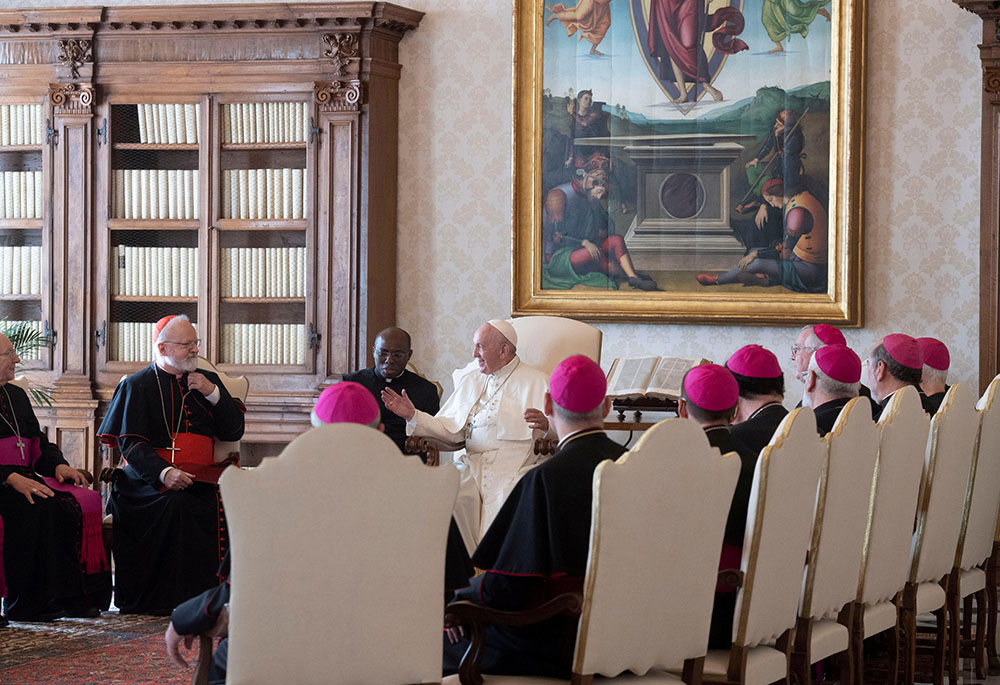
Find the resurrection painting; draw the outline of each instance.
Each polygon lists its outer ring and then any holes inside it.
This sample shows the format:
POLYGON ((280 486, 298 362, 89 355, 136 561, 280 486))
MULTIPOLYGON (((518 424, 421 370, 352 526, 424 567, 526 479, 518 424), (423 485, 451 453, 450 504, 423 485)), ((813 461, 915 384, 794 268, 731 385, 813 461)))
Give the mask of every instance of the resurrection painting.
POLYGON ((571 0, 565 3, 518 0, 515 16, 514 305, 515 313, 558 313, 596 320, 655 320, 775 323, 815 321, 860 325, 860 164, 864 3, 823 0, 571 0))

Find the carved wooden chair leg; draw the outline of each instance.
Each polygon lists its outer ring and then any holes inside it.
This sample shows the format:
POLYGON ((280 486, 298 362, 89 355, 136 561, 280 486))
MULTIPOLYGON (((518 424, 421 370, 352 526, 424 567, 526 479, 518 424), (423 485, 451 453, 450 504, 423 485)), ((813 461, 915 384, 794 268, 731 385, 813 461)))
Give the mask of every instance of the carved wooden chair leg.
MULTIPOLYGON (((785 654, 786 660, 786 675, 783 682, 790 685, 791 681, 791 656, 795 632, 794 628, 785 631, 776 641, 775 648, 785 654)), ((808 663, 806 667, 808 679, 808 663)), ((740 682, 745 682, 745 676, 740 682)))
MULTIPOLYGON (((898 611, 896 624, 889 631, 889 661, 887 669, 887 681, 893 685, 898 682, 899 670, 899 659, 900 637, 901 626, 898 611)), ((863 658, 859 662, 863 669, 858 673, 858 683, 864 683, 863 658)))
POLYGON ((792 683, 796 685, 811 685, 810 662, 811 648, 810 650, 812 620, 801 616, 797 618, 794 636, 794 642, 790 657, 790 666, 789 671, 792 683))
POLYGON ((864 667, 864 605, 858 602, 854 602, 854 607, 852 615, 852 620, 850 628, 850 653, 852 657, 852 669, 853 683, 859 683, 863 682, 864 667))
POLYGON ((683 664, 682 681, 688 685, 702 685, 705 657, 699 657, 694 659, 686 659, 683 664))
MULTIPOLYGON (((955 570, 940 581, 946 595, 946 604, 940 612, 935 612, 938 621, 935 644, 935 678, 938 678, 937 659, 939 651, 942 659, 947 658, 947 671, 950 682, 957 683, 957 675, 960 663, 961 647, 961 631, 960 608, 961 602, 958 577, 961 570, 955 570)), ((943 669, 940 676, 943 681, 943 669)), ((942 661, 943 667, 946 662, 942 661)))
MULTIPOLYGON (((948 612, 945 606, 933 612, 936 619, 936 629, 933 654, 933 685, 943 685, 946 650, 946 645, 948 637, 948 612)), ((957 674, 953 675, 952 669, 957 662, 949 653, 948 666, 950 682, 957 683, 957 674)))
POLYGON ((729 661, 727 667, 727 684, 732 683, 743 683, 745 680, 748 655, 748 647, 733 645, 731 648, 729 661))
POLYGON ((985 589, 975 592, 976 616, 976 621, 974 641, 974 645, 975 665, 977 678, 984 679, 988 676, 988 668, 985 645, 986 631, 986 616, 987 606, 985 589))
POLYGON ((991 672, 996 671, 1000 672, 1000 657, 997 652, 997 614, 999 609, 997 589, 998 579, 998 555, 1000 555, 1000 541, 994 541, 993 554, 989 557, 986 568, 986 592, 987 602, 985 612, 987 617, 986 648, 988 656, 988 664, 991 672))
POLYGON ((855 603, 850 601, 838 614, 838 623, 845 626, 849 632, 849 638, 847 648, 838 655, 838 664, 840 671, 840 683, 847 685, 854 685, 858 682, 854 672, 853 642, 850 636, 850 631, 854 623, 855 603))
POLYGON ((962 616, 960 624, 961 626, 961 639, 963 643, 972 640, 974 636, 973 632, 974 628, 973 615, 973 607, 975 595, 974 594, 966 596, 962 600, 962 616))
POLYGON ((916 591, 915 585, 908 582, 902 594, 901 603, 899 607, 899 618, 902 630, 903 650, 903 681, 905 685, 914 685, 915 679, 916 633, 916 617, 915 613, 916 591))
POLYGON ((213 638, 207 635, 199 635, 199 654, 198 659, 192 680, 192 685, 207 685, 209 682, 209 676, 213 652, 213 638))

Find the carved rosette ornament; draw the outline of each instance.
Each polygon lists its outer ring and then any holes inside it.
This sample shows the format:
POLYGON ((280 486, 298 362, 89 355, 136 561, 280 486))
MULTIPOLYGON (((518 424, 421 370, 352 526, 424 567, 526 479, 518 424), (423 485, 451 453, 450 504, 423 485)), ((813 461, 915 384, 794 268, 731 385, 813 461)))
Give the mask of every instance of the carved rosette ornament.
POLYGON ((983 83, 985 92, 992 94, 1000 93, 1000 68, 986 68, 984 71, 984 79, 983 83))
POLYGON ((69 66, 71 72, 72 78, 79 78, 79 70, 82 65, 92 59, 91 54, 91 41, 83 39, 67 39, 58 41, 58 46, 60 50, 59 62, 65 66, 69 66))
POLYGON ((364 99, 364 83, 358 79, 352 80, 336 81, 329 83, 315 82, 314 89, 314 99, 320 105, 321 111, 327 112, 346 111, 358 111, 364 99))
POLYGON ((94 92, 92 84, 60 83, 49 85, 49 99, 56 115, 65 114, 91 114, 94 97, 94 92))
POLYGON ((354 33, 336 33, 332 34, 324 34, 323 39, 324 43, 328 46, 324 53, 334 68, 334 77, 339 78, 346 76, 346 69, 351 59, 357 59, 359 52, 358 36, 354 33))

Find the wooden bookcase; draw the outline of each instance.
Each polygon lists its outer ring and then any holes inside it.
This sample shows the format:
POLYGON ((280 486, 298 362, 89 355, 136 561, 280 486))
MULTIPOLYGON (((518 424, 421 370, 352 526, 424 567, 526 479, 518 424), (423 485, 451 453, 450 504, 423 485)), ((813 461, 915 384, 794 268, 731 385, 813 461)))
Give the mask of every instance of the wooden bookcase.
MULTIPOLYGON (((0 319, 32 321, 52 342, 30 362, 29 379, 51 389, 55 404, 37 412, 72 464, 97 469, 100 459, 95 432, 119 378, 144 366, 152 355, 151 323, 165 314, 188 313, 202 338, 201 353, 228 373, 251 378, 245 443, 285 443, 307 428, 311 406, 320 389, 346 372, 364 366, 376 332, 395 322, 398 42, 421 21, 422 13, 379 2, 0 10, 0 172, 32 173, 38 199, 27 213, 0 202, 0 319), (2 265, 12 248, 29 260, 33 271, 11 287, 2 265), (4 132, 16 107, 27 111, 28 134, 4 132)), ((6 194, 6 176, 0 176, 0 195, 6 194)))

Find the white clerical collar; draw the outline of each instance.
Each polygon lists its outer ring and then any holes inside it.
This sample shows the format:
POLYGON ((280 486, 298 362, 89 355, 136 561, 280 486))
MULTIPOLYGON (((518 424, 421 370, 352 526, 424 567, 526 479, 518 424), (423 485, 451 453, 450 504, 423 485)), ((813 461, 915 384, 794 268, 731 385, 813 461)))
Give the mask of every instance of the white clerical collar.
POLYGON ((496 380, 501 380, 512 373, 521 360, 515 355, 509 363, 491 374, 496 380))
POLYGON ((598 433, 605 433, 602 427, 592 427, 591 428, 581 429, 562 438, 557 445, 557 449, 560 449, 570 442, 578 438, 598 433))

